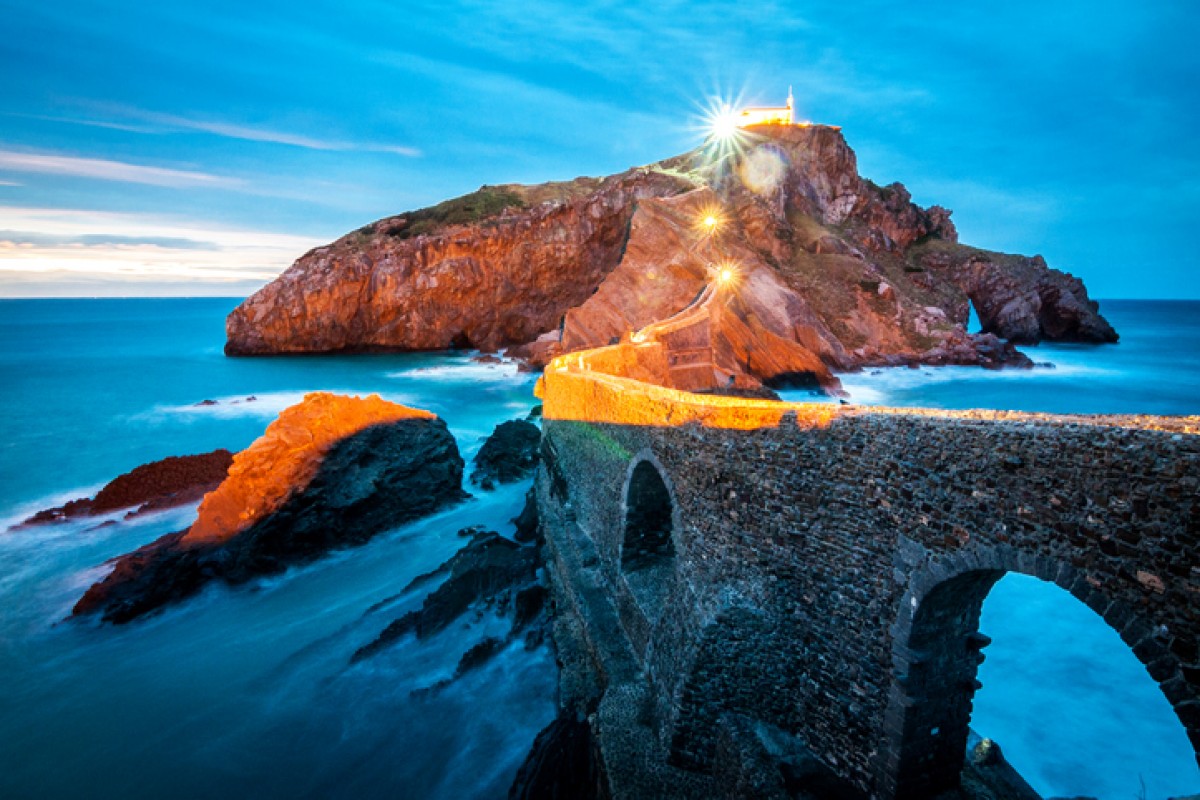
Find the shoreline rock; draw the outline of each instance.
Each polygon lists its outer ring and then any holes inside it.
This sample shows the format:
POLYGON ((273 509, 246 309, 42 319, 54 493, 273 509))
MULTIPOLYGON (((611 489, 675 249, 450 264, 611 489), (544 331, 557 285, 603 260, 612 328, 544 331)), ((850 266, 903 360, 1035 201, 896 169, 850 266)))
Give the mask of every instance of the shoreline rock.
POLYGON ((98 613, 104 622, 125 623, 192 595, 215 579, 234 585, 316 559, 334 549, 362 544, 378 533, 466 498, 461 486, 463 462, 446 424, 430 413, 383 401, 377 396, 358 398, 315 393, 283 412, 260 439, 235 457, 227 479, 202 502, 196 523, 116 559, 113 573, 89 588, 73 609, 74 616, 98 613))
POLYGON ((542 432, 538 426, 526 420, 509 420, 498 425, 482 446, 473 461, 474 467, 469 480, 484 490, 492 490, 496 484, 510 483, 528 478, 532 475, 539 461, 539 449, 542 432))
POLYGON ((233 454, 224 448, 202 454, 170 457, 141 465, 109 482, 92 498, 79 498, 57 507, 40 511, 14 526, 10 530, 86 517, 93 517, 129 508, 128 518, 152 511, 163 510, 196 501, 217 487, 226 477, 233 460, 233 454))
POLYGON ((476 531, 468 544, 432 573, 416 578, 408 589, 443 573, 448 573, 445 581, 427 596, 419 609, 407 613, 386 626, 373 641, 359 648, 352 656, 351 663, 356 663, 382 652, 409 633, 423 639, 442 631, 478 602, 490 603, 515 616, 509 639, 528 628, 541 613, 545 603, 545 589, 536 585, 536 574, 540 561, 538 548, 520 544, 491 531, 476 531))

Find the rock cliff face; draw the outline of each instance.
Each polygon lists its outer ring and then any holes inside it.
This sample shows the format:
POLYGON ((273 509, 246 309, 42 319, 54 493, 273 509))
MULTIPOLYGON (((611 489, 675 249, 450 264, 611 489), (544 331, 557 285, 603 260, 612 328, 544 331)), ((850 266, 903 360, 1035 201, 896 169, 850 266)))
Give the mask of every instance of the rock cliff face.
POLYGON ((333 549, 362 543, 381 531, 426 514, 465 497, 461 487, 463 462, 444 422, 429 413, 383 401, 377 396, 356 398, 317 393, 285 411, 253 445, 235 456, 227 478, 201 502, 198 519, 188 530, 172 533, 116 560, 113 572, 88 590, 75 607, 74 614, 100 613, 105 622, 124 623, 194 594, 215 578, 234 585, 311 560, 333 549))
POLYGON ((1117 338, 1078 279, 1048 268, 1042 259, 991 253, 960 245, 947 209, 917 207, 901 184, 880 187, 858 176, 855 155, 837 129, 820 126, 762 126, 746 130, 737 155, 719 159, 702 150, 599 181, 490 188, 428 210, 383 220, 309 254, 229 315, 227 353, 319 352, 346 349, 433 349, 459 345, 507 347, 538 366, 554 354, 607 344, 685 309, 729 265, 734 289, 710 337, 720 369, 745 387, 799 375, 832 386, 831 370, 900 363, 1026 365, 1030 362, 995 337, 1026 343, 1048 338, 1109 343, 1117 338), (972 302, 989 336, 969 337, 964 328, 972 302))
POLYGON ((246 300, 228 317, 226 354, 300 353, 382 349, 431 350, 456 346, 489 349, 526 342, 559 325, 563 313, 588 297, 620 259, 636 202, 645 197, 668 196, 691 187, 685 180, 648 169, 637 169, 600 181, 584 179, 572 183, 535 187, 487 187, 459 201, 466 210, 437 219, 421 218, 415 235, 408 215, 386 218, 303 256, 279 278, 246 300))

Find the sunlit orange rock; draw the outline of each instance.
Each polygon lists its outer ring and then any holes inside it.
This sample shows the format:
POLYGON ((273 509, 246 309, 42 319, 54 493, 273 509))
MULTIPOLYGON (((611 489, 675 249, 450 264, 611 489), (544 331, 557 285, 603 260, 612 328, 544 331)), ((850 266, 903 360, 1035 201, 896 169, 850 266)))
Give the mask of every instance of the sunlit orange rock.
POLYGON ((437 419, 433 413, 386 401, 374 394, 364 398, 322 393, 308 393, 302 402, 284 410, 248 448, 235 455, 226 479, 201 502, 197 519, 180 542, 185 547, 208 546, 226 540, 278 509, 291 494, 306 487, 316 474, 324 456, 332 445, 368 427, 408 419, 437 419))
POLYGON ((603 180, 583 178, 563 184, 488 187, 449 203, 458 205, 431 218, 420 218, 422 212, 383 219, 306 254, 271 284, 252 295, 227 317, 227 354, 326 352, 350 350, 437 350, 454 346, 490 349, 529 342, 544 332, 557 329, 566 310, 584 301, 621 258, 630 217, 641 198, 673 195, 692 186, 686 180, 641 167, 603 180))
POLYGON ((461 487, 464 462, 445 423, 430 413, 385 401, 376 396, 361 398, 315 393, 282 413, 256 442, 235 457, 227 479, 202 501, 196 523, 187 530, 173 533, 115 560, 113 572, 90 588, 75 606, 74 614, 99 613, 105 621, 126 622, 196 593, 215 579, 234 585, 318 558, 330 550, 361 544, 382 531, 427 514, 466 497, 461 487))

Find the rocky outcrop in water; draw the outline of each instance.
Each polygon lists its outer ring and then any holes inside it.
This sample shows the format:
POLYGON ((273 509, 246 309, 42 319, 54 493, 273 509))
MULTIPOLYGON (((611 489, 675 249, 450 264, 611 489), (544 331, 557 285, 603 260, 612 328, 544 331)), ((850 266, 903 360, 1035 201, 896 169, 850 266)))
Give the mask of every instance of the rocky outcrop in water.
POLYGON ((1108 343, 1117 337, 1077 278, 1049 269, 1040 257, 1006 256, 960 245, 947 209, 917 207, 902 184, 880 187, 858 176, 855 155, 837 129, 821 126, 762 126, 745 131, 740 154, 722 160, 702 150, 606 179, 527 187, 492 187, 424 211, 382 220, 305 257, 229 315, 228 353, 315 352, 349 349, 430 349, 469 345, 486 348, 514 345, 510 353, 539 366, 558 353, 604 345, 684 310, 728 266, 733 284, 709 338, 718 352, 708 359, 742 391, 786 377, 834 386, 830 371, 904 363, 1006 365, 1026 364, 994 340, 965 334, 969 305, 973 301, 987 333, 1021 343, 1049 339, 1108 343))
POLYGON ((357 662, 381 652, 409 633, 422 640, 444 629, 477 603, 488 603, 503 613, 512 612, 513 622, 510 638, 522 632, 541 616, 547 592, 536 580, 536 571, 540 563, 538 549, 509 540, 492 531, 474 531, 470 543, 433 573, 418 578, 412 583, 417 584, 445 574, 445 581, 426 597, 420 609, 408 613, 388 625, 375 640, 356 651, 352 660, 357 662))
POLYGON ((1090 299, 1081 279, 1049 268, 1041 255, 1030 258, 993 253, 964 247, 947 248, 935 242, 914 249, 911 262, 937 276, 953 282, 974 304, 983 330, 1016 343, 1035 343, 1044 339, 1079 342, 1117 342, 1118 334, 1098 313, 1098 304, 1090 299))
POLYGON ((360 544, 382 531, 433 512, 465 497, 461 485, 464 464, 446 424, 430 413, 383 401, 377 396, 358 398, 319 393, 284 411, 259 440, 234 457, 227 479, 201 502, 197 521, 187 530, 173 533, 117 559, 110 575, 90 588, 75 606, 74 615, 99 613, 104 621, 124 623, 191 595, 216 579, 235 585, 317 558, 334 549, 360 544))
POLYGON ((132 509, 127 516, 175 507, 196 501, 215 488, 225 479, 233 459, 233 454, 223 448, 209 453, 171 457, 141 465, 106 484, 94 498, 82 498, 71 501, 61 506, 37 512, 16 527, 53 523, 72 519, 102 515, 128 508, 132 509))
POLYGON ((497 426, 481 448, 473 462, 475 467, 470 476, 471 482, 486 490, 491 489, 498 483, 510 483, 530 477, 537 466, 539 458, 538 452, 542 433, 537 425, 525 420, 509 420, 497 426))

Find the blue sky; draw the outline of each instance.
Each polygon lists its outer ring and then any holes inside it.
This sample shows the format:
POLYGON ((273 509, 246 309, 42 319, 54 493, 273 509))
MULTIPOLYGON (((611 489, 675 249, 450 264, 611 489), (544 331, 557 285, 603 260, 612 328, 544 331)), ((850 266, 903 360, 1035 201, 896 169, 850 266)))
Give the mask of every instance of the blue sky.
POLYGON ((309 248, 382 216, 425 205, 495 182, 528 182, 607 174, 679 153, 697 144, 696 115, 715 93, 773 105, 793 84, 801 116, 842 126, 865 175, 878 182, 903 181, 919 203, 949 206, 965 243, 1046 256, 1051 265, 1081 275, 1098 297, 1200 297, 1194 237, 1200 225, 1200 47, 1200 5, 1188 2, 1010 2, 985 9, 969 3, 574 3, 450 0, 439 2, 113 2, 0 2, 0 295, 246 294, 309 248))

